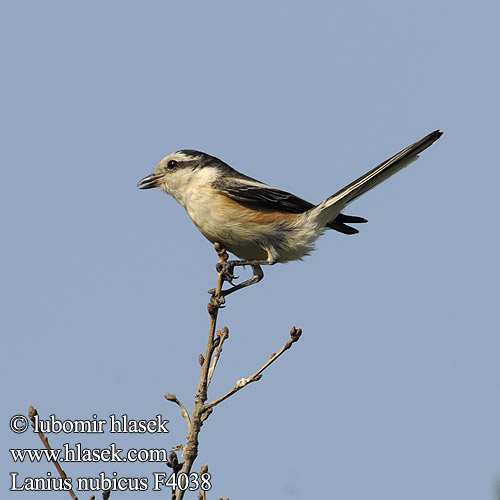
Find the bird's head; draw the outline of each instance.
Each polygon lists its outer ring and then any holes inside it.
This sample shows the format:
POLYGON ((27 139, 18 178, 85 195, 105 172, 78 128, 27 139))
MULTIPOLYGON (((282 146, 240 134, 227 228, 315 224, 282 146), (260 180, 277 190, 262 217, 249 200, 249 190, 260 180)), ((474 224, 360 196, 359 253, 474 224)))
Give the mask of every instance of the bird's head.
POLYGON ((142 179, 138 184, 139 189, 145 189, 158 188, 171 195, 184 206, 186 196, 202 185, 209 183, 217 177, 218 169, 228 167, 221 160, 202 152, 194 150, 181 150, 167 156, 160 161, 153 173, 142 179))

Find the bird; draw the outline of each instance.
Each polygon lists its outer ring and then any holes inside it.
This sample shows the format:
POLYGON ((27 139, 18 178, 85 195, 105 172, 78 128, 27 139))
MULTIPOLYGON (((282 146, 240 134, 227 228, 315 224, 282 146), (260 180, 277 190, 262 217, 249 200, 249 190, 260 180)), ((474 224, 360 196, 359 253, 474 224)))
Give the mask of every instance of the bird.
POLYGON ((316 241, 326 230, 332 229, 348 236, 360 232, 350 224, 367 223, 365 218, 348 215, 342 212, 347 205, 419 158, 419 154, 428 148, 442 136, 443 132, 435 130, 372 169, 320 203, 315 205, 293 194, 270 186, 258 180, 239 172, 218 158, 197 150, 185 149, 177 151, 163 158, 158 164, 153 173, 140 180, 137 186, 141 189, 157 188, 170 195, 184 208, 199 231, 212 243, 217 242, 239 259, 216 264, 217 269, 232 286, 222 291, 222 298, 236 291, 261 281, 264 276, 262 266, 301 260, 314 250, 316 241), (235 266, 251 266, 254 276, 236 285, 234 271, 235 266))

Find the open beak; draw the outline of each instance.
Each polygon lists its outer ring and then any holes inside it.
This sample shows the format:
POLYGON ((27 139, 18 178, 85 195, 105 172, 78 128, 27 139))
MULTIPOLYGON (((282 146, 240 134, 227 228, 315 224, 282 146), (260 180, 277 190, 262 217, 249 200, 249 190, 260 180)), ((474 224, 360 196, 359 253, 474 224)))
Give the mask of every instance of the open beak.
POLYGON ((162 178, 164 177, 164 174, 152 174, 148 176, 147 176, 138 182, 137 187, 140 189, 149 189, 158 187, 162 178))

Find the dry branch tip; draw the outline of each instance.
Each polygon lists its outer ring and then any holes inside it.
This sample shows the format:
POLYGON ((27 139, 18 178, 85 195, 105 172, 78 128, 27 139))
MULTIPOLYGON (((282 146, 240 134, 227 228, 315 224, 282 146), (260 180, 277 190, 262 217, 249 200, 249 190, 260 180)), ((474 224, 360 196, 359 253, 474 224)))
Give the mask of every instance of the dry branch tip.
POLYGON ((165 399, 178 405, 181 410, 181 415, 184 418, 190 427, 191 423, 188 411, 185 407, 175 395, 169 393, 165 393, 164 395, 165 399))

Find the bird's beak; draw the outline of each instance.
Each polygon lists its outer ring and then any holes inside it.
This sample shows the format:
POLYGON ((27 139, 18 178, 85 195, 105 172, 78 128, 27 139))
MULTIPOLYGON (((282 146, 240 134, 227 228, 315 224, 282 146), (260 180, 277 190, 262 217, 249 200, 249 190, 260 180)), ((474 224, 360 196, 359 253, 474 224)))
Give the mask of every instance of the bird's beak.
POLYGON ((158 187, 160 183, 160 181, 164 176, 164 174, 149 174, 151 175, 147 176, 138 182, 137 187, 140 189, 149 189, 158 187))

